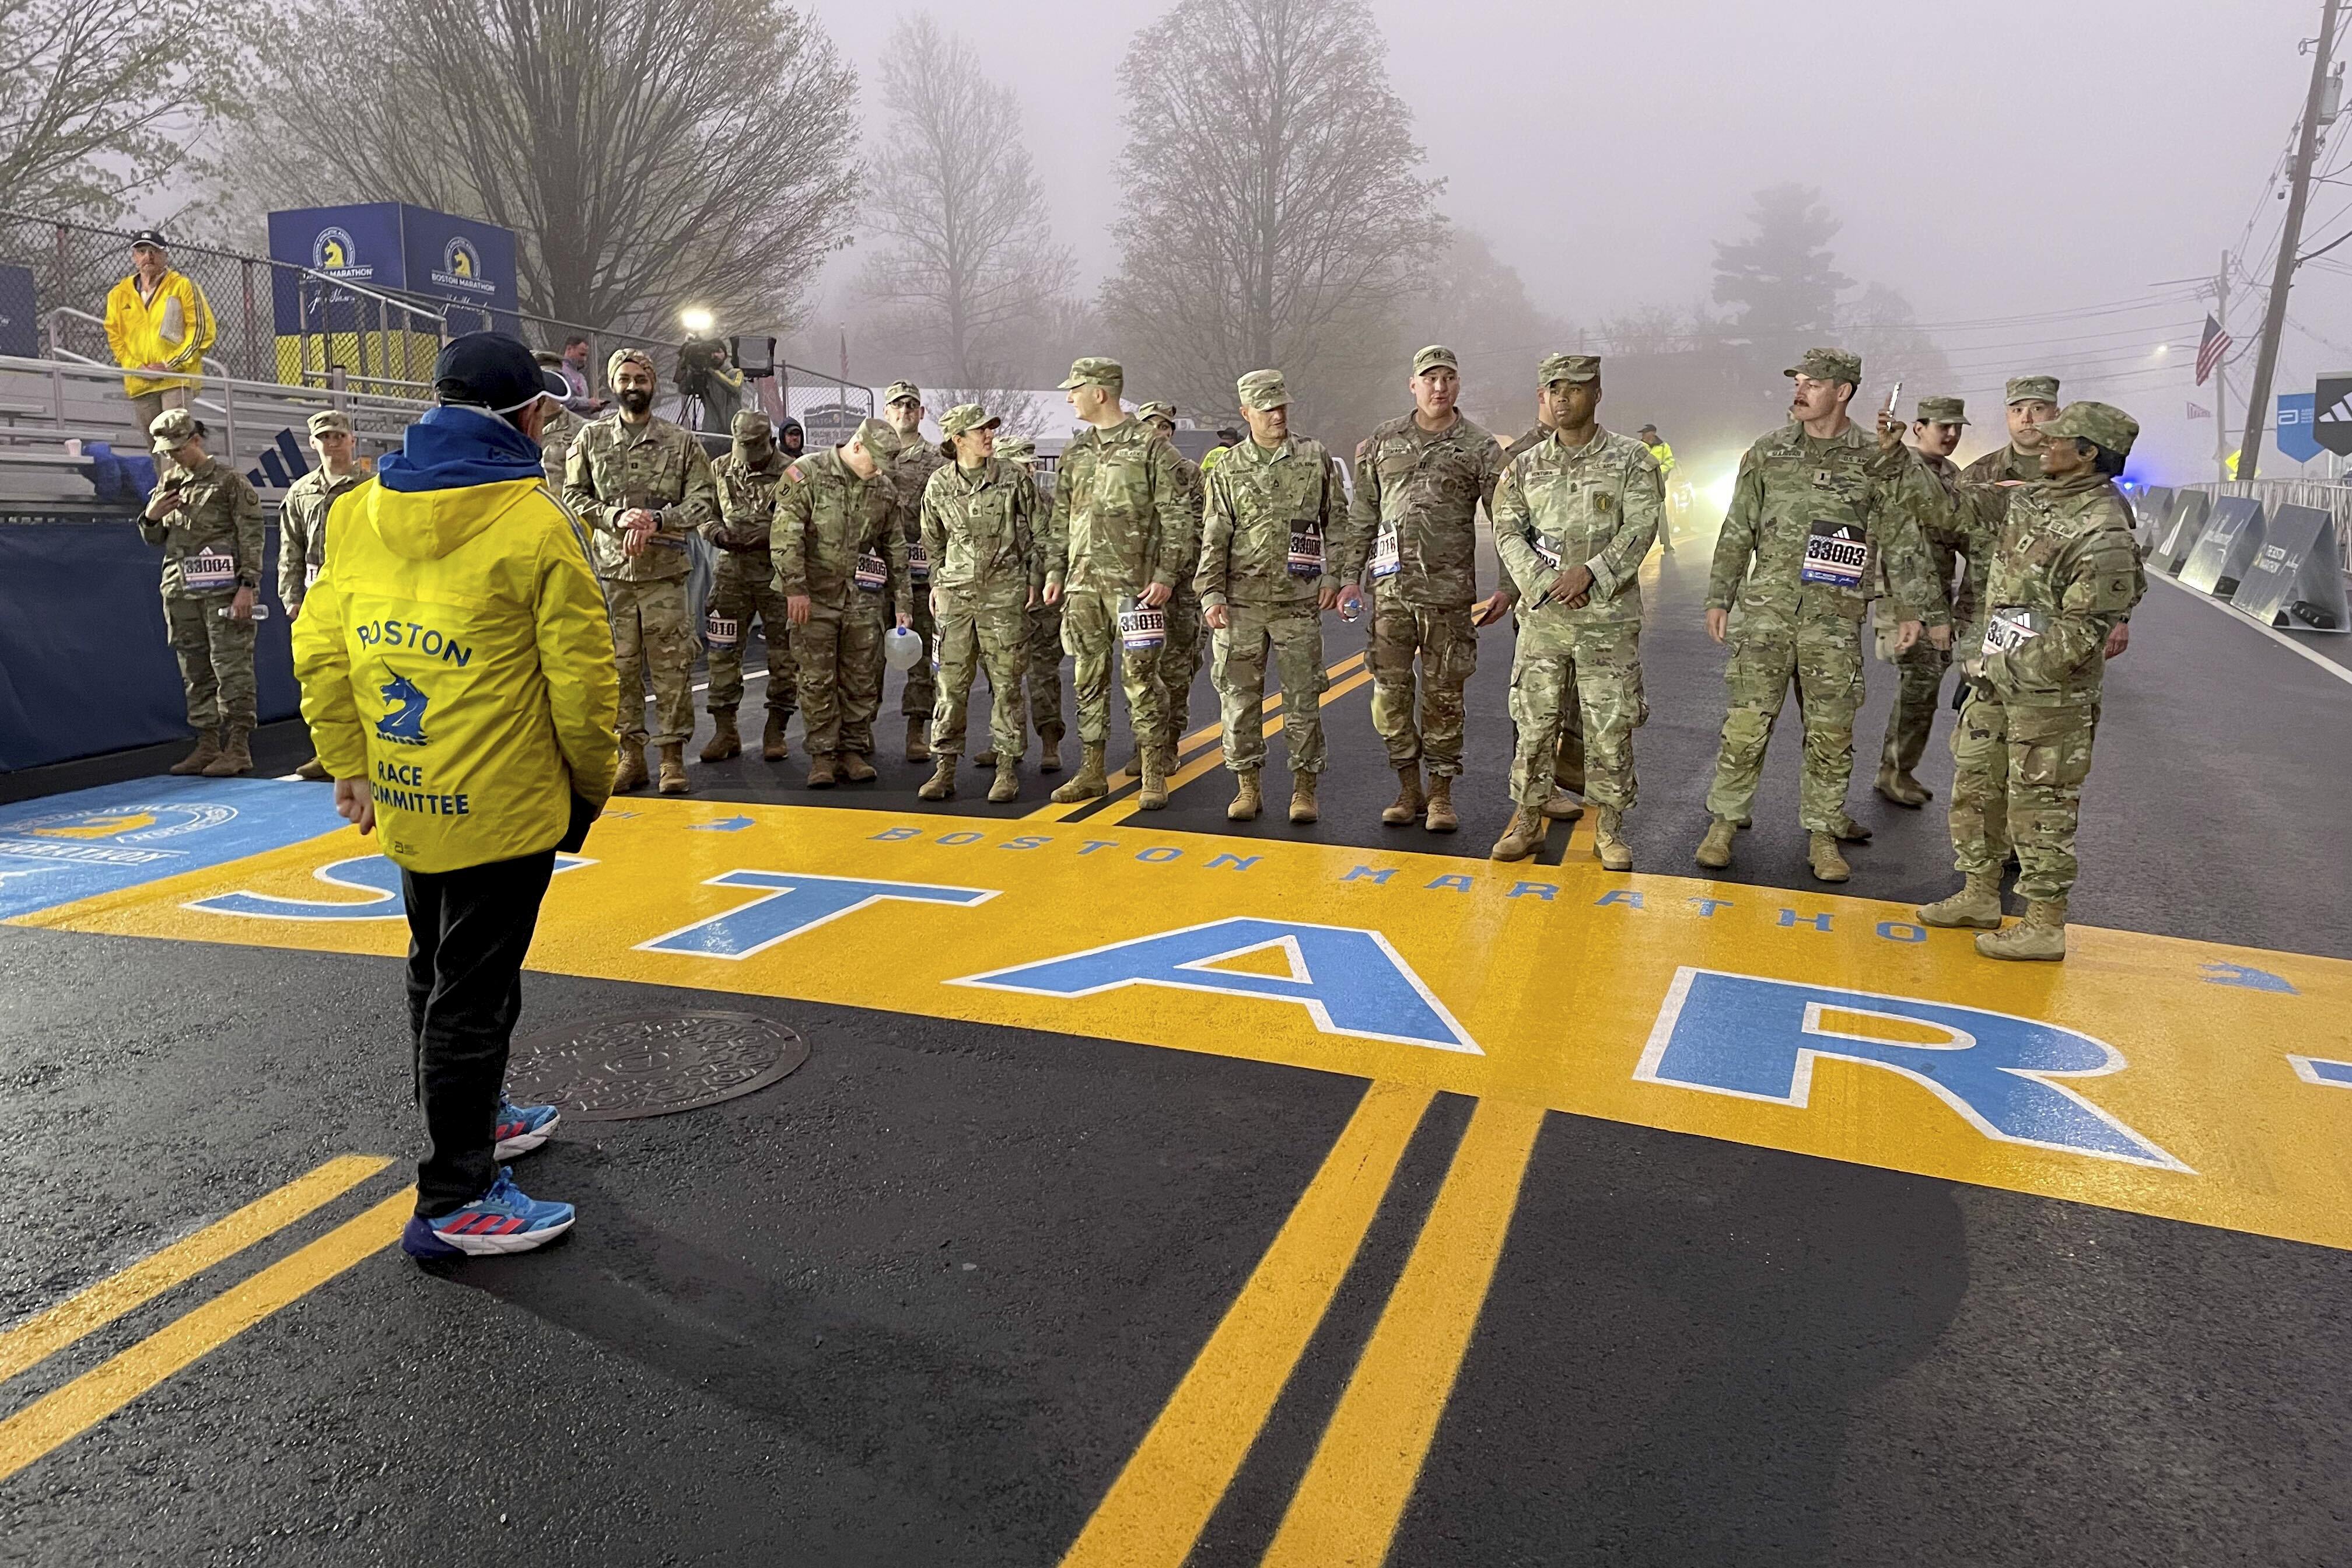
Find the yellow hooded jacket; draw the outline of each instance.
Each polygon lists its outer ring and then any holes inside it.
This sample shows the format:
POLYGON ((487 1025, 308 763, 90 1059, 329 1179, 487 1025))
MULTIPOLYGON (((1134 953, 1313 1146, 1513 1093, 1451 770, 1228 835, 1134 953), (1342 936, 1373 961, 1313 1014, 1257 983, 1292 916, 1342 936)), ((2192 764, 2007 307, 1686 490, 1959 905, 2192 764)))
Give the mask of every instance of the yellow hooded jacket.
POLYGON ((194 388, 201 385, 202 359, 216 340, 215 317, 200 288, 184 273, 167 269, 152 299, 142 299, 135 274, 118 282, 107 296, 105 331, 119 363, 130 370, 154 363, 179 374, 161 375, 134 374, 124 375, 125 390, 132 396, 180 387, 194 388))
MULTIPOLYGON (((383 851, 410 871, 444 872, 545 851, 565 838, 574 795, 601 808, 614 782, 617 679, 606 608, 579 527, 537 479, 478 481, 418 490, 436 478, 432 467, 391 458, 397 489, 381 473, 333 501, 324 564, 291 634, 303 710, 322 764, 338 779, 363 777, 372 784, 383 851)), ((418 426, 411 428, 408 451, 416 454, 418 426)))

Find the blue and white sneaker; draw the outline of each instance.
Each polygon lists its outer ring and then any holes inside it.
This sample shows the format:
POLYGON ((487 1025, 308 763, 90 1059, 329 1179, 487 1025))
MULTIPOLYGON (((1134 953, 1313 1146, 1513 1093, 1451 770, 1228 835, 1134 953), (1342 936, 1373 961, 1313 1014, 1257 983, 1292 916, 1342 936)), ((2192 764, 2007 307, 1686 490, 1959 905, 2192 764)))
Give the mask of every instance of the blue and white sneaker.
POLYGON ((401 1237, 403 1250, 420 1260, 446 1258, 465 1255, 502 1255, 528 1251, 548 1244, 571 1227, 576 1215, 572 1205, 533 1201, 512 1184, 510 1169, 501 1167, 498 1179, 482 1197, 436 1219, 411 1216, 401 1237))
POLYGON ((560 1113, 551 1104, 520 1108, 501 1098, 497 1116, 495 1158, 502 1162, 540 1148, 560 1123, 560 1113))

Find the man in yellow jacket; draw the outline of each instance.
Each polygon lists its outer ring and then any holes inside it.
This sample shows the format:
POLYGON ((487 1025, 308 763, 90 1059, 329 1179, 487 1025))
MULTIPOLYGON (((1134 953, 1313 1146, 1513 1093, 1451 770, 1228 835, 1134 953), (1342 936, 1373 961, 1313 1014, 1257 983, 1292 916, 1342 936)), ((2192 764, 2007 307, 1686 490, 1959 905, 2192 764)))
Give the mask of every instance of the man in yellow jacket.
POLYGON ((151 228, 132 237, 133 272, 112 288, 106 301, 105 328, 111 350, 125 371, 124 384, 135 408, 140 429, 145 431, 165 409, 186 408, 201 383, 202 359, 215 342, 216 327, 209 303, 195 281, 170 267, 163 235, 151 228))
POLYGON ((419 1258, 530 1250, 570 1227, 572 1207, 527 1198, 497 1162, 542 1144, 559 1119, 553 1106, 512 1107, 500 1092, 520 1003, 520 974, 558 850, 577 850, 611 791, 618 685, 606 609, 581 528, 546 490, 537 434, 566 388, 515 338, 484 331, 452 340, 436 363, 436 406, 415 424, 373 476, 334 501, 323 563, 292 632, 304 713, 340 809, 398 864, 412 939, 407 974, 416 1087, 428 1137, 404 1248, 419 1258))

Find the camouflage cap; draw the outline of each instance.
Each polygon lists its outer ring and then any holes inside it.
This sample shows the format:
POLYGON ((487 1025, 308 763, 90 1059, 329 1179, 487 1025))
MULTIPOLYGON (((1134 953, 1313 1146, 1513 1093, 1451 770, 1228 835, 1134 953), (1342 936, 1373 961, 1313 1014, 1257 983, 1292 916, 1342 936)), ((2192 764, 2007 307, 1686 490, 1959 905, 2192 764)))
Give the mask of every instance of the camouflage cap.
POLYGON ((2005 405, 2025 401, 2045 401, 2056 404, 2059 395, 2060 380, 2053 376, 2037 374, 2011 378, 2006 383, 2004 395, 2005 405))
POLYGON ((1073 363, 1069 377, 1059 385, 1059 389, 1067 391, 1087 384, 1099 385, 1117 390, 1123 386, 1123 368, 1118 361, 1109 358, 1090 356, 1077 359, 1073 363))
POLYGON ((886 406, 904 401, 911 401, 919 404, 922 400, 921 392, 916 384, 908 381, 900 380, 890 384, 884 394, 883 402, 886 406))
POLYGON ((643 350, 632 347, 623 347, 614 351, 608 358, 605 372, 605 379, 608 384, 616 383, 618 375, 624 365, 633 363, 642 367, 648 375, 658 377, 658 371, 651 355, 643 350))
POLYGON ((860 421, 850 437, 851 442, 861 446, 870 454, 880 459, 895 458, 902 450, 902 440, 897 432, 884 421, 868 416, 860 421))
POLYGON ((2125 412, 2108 404, 2092 401, 2079 401, 2066 405, 2055 419, 2042 422, 2038 427, 2046 437, 2075 437, 2086 439, 2122 457, 2128 455, 2139 433, 2139 424, 2125 412))
POLYGON ((348 435, 352 432, 352 424, 348 415, 341 409, 324 409, 313 413, 308 419, 308 431, 313 438, 330 432, 339 432, 348 435))
POLYGON ((988 415, 981 405, 968 403, 950 409, 940 418, 940 425, 944 436, 950 440, 959 436, 979 428, 993 428, 1002 425, 1001 417, 988 415))
POLYGON ((1176 417, 1176 411, 1173 404, 1164 401, 1151 401, 1139 405, 1135 411, 1137 418, 1143 420, 1165 419, 1172 425, 1176 417))
POLYGON ((170 409, 157 416, 149 427, 154 455, 169 455, 190 439, 204 434, 205 426, 187 409, 170 409))
POLYGON ((1967 426, 1969 422, 1965 416, 1964 399, 1953 396, 1927 396, 1919 399, 1916 405, 1918 421, 1967 426))
POLYGON ((1412 361, 1412 374, 1417 376, 1435 367, 1444 367, 1459 371, 1458 360, 1453 349, 1441 344, 1433 344, 1420 349, 1414 355, 1412 361))
POLYGON ((1538 367, 1538 387, 1547 387, 1557 380, 1581 384, 1598 382, 1601 374, 1601 359, 1597 355, 1554 353, 1546 357, 1538 367))
POLYGON ((1236 387, 1238 398, 1243 407, 1263 411, 1286 406, 1290 399, 1283 374, 1275 368, 1250 372, 1237 379, 1236 387))
POLYGON ((1026 466, 1035 459, 1035 445, 1033 438, 1025 437, 1012 437, 1001 440, 996 449, 998 457, 1026 466))
POLYGON ((1848 383, 1858 386, 1862 380, 1862 360, 1860 355, 1832 347, 1813 347, 1805 351, 1797 363, 1784 371, 1784 375, 1793 378, 1801 375, 1818 381, 1848 383))
POLYGON ((765 440, 771 437, 772 428, 768 417, 761 410, 746 408, 736 412, 730 423, 730 432, 734 440, 747 443, 765 440))

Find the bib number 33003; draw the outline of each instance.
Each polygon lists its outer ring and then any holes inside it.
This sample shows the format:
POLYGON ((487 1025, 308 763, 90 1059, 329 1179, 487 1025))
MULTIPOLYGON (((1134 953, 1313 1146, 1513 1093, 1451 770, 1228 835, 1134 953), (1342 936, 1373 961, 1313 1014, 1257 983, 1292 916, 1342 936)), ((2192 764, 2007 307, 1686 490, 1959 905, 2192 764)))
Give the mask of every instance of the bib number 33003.
POLYGON ((1858 592, 1861 586, 1869 551, 1863 524, 1825 519, 1813 521, 1807 538, 1801 581, 1858 592))

